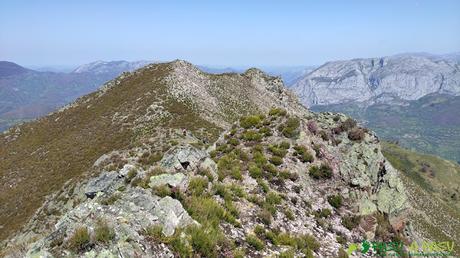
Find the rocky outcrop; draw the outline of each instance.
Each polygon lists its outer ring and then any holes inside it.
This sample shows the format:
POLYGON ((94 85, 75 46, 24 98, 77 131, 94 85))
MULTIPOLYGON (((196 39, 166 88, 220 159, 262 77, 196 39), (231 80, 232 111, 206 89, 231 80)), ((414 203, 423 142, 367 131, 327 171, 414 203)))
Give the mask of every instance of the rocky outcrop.
POLYGON ((442 93, 454 95, 460 95, 460 67, 458 62, 421 55, 402 55, 380 58, 358 59, 329 62, 310 73, 293 85, 292 89, 297 93, 305 106, 338 104, 351 102, 388 103, 396 102, 403 103, 408 100, 415 100, 432 93, 442 93))
MULTIPOLYGON (((336 256, 340 247, 345 248, 342 242, 358 242, 365 238, 372 239, 380 236, 382 230, 391 236, 404 229, 405 221, 404 212, 409 211, 404 188, 397 173, 381 154, 378 140, 372 132, 363 132, 363 138, 351 140, 349 134, 358 127, 340 131, 336 129, 348 121, 346 116, 328 113, 318 114, 304 113, 304 117, 292 128, 297 134, 289 134, 281 127, 285 124, 293 124, 284 112, 274 109, 271 115, 252 119, 260 132, 272 132, 255 141, 247 138, 247 129, 235 125, 231 131, 224 132, 214 146, 206 150, 182 143, 173 147, 164 154, 162 159, 146 166, 138 163, 138 159, 126 159, 128 163, 115 170, 105 171, 111 164, 105 164, 115 153, 103 155, 93 166, 104 171, 99 175, 88 179, 69 193, 68 197, 74 204, 64 209, 58 198, 51 199, 42 210, 46 211, 53 207, 65 212, 52 223, 52 228, 39 230, 39 235, 31 235, 27 230, 15 238, 14 242, 28 243, 26 256, 56 257, 76 255, 88 257, 170 257, 188 252, 177 248, 188 248, 205 256, 212 255, 205 250, 214 250, 212 244, 204 250, 199 249, 194 230, 213 231, 215 239, 221 237, 234 244, 227 246, 217 242, 221 255, 236 252, 235 244, 249 256, 275 256, 288 251, 293 242, 282 242, 287 239, 308 238, 309 246, 294 251, 295 256, 308 255, 327 257, 336 256), (313 176, 311 170, 321 166, 330 169, 331 174, 323 178, 313 176), (76 231, 86 229, 88 236, 86 242, 75 247, 76 231), (261 249, 256 248, 247 240, 255 231, 265 247, 261 249), (101 239, 101 223, 107 227, 106 239, 101 239), (272 241, 260 234, 262 227, 266 234, 274 234, 272 241), (382 216, 393 228, 382 228, 382 216), (332 197, 341 199, 337 202, 331 201, 332 197), (355 222, 343 222, 351 217, 355 222), (177 246, 182 240, 184 247, 177 246)), ((124 152, 128 155, 140 155, 144 150, 132 149, 124 152)))

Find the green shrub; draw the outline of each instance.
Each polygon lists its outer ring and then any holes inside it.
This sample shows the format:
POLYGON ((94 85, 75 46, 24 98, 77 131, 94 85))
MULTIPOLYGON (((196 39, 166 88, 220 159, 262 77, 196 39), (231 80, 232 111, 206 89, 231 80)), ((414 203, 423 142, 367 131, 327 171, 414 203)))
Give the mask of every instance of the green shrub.
POLYGON ((238 166, 236 166, 232 168, 231 173, 231 177, 236 180, 242 180, 243 178, 240 167, 238 166))
POLYGON ((137 173, 137 170, 133 168, 134 169, 129 170, 129 171, 126 176, 125 179, 125 183, 130 183, 133 178, 136 177, 137 173))
POLYGON ((206 177, 196 176, 190 179, 188 187, 188 191, 193 195, 198 196, 202 195, 206 190, 208 186, 208 181, 206 177))
POLYGON ((288 118, 285 125, 280 128, 282 133, 285 137, 292 138, 298 135, 299 133, 298 129, 300 125, 300 121, 298 118, 294 118, 290 117, 292 118, 288 118))
POLYGON ((264 204, 264 200, 260 197, 254 194, 251 194, 247 196, 247 200, 252 203, 257 204, 255 205, 262 206, 264 204))
POLYGON ((255 164, 251 164, 249 167, 249 174, 252 178, 257 179, 257 178, 261 178, 263 174, 262 173, 262 169, 256 165, 255 164))
POLYGON ((246 129, 247 129, 258 126, 261 122, 261 120, 259 116, 254 115, 250 116, 242 117, 240 120, 240 126, 246 129))
POLYGON ((270 189, 268 185, 263 179, 259 178, 257 180, 258 185, 261 187, 263 192, 267 193, 270 189))
POLYGON ((273 164, 269 163, 263 166, 263 169, 272 177, 274 177, 278 175, 278 169, 273 164))
POLYGON ((235 138, 231 138, 227 141, 228 143, 229 144, 230 144, 234 146, 240 145, 239 144, 239 140, 235 138))
POLYGON ((258 236, 256 237, 263 238, 265 237, 265 229, 264 227, 260 225, 256 225, 255 229, 254 227, 254 233, 258 236))
POLYGON ((272 154, 279 157, 284 158, 287 153, 287 150, 274 145, 270 145, 268 149, 272 154))
POLYGON ((303 162, 311 162, 313 161, 313 157, 310 152, 309 152, 305 146, 300 145, 296 145, 294 148, 295 151, 294 154, 296 156, 303 162))
POLYGON ((268 226, 271 224, 272 220, 272 216, 270 212, 266 209, 262 209, 258 214, 258 217, 262 223, 268 226))
POLYGON ((195 253, 200 254, 200 257, 218 257, 218 242, 221 237, 219 232, 213 228, 201 226, 192 226, 187 228, 187 232, 190 236, 190 243, 195 253))
POLYGON ((329 209, 325 208, 314 212, 313 213, 316 218, 325 218, 329 217, 332 213, 333 212, 329 209))
POLYGON ((160 197, 171 196, 172 192, 169 186, 167 185, 160 185, 152 188, 152 193, 160 197))
POLYGON ((69 248, 77 252, 82 250, 86 248, 90 243, 90 235, 87 228, 85 227, 80 227, 75 230, 75 231, 71 237, 69 238, 68 243, 69 248))
POLYGON ((161 241, 161 243, 164 239, 162 231, 162 226, 158 224, 156 224, 151 226, 150 226, 145 229, 145 234, 151 238, 152 239, 156 241, 161 241))
POLYGON ((313 144, 313 149, 315 152, 316 157, 321 158, 322 156, 321 149, 321 145, 317 144, 313 144))
POLYGON ((298 246, 297 245, 297 242, 294 236, 290 236, 292 235, 283 232, 278 234, 277 239, 278 244, 283 245, 294 247, 298 246))
POLYGON ((284 213, 287 219, 288 218, 290 220, 294 220, 295 218, 293 213, 291 209, 284 209, 284 213))
POLYGON ((285 110, 281 108, 272 108, 271 110, 270 108, 269 115, 272 116, 285 116, 287 114, 286 110, 285 110))
POLYGON ((283 179, 288 179, 290 176, 290 172, 287 170, 281 170, 279 173, 279 177, 283 179))
POLYGON ((297 246, 299 249, 303 249, 307 248, 316 251, 318 251, 321 246, 320 244, 314 236, 307 234, 296 237, 296 242, 297 246))
POLYGON ((262 152, 257 151, 253 153, 253 159, 256 164, 261 167, 267 163, 267 160, 262 152))
POLYGON ((320 167, 314 166, 310 167, 309 171, 310 177, 311 175, 314 179, 318 179, 331 178, 332 176, 332 170, 330 166, 326 164, 322 164, 320 167))
POLYGON ((279 147, 285 150, 289 149, 290 147, 290 143, 286 141, 282 141, 279 145, 279 147))
POLYGON ((246 257, 246 253, 244 249, 242 248, 238 248, 234 250, 233 251, 233 258, 242 258, 246 257))
POLYGON ((278 258, 294 258, 295 256, 295 250, 293 249, 289 249, 289 250, 282 252, 279 254, 278 258))
POLYGON ((218 169, 218 180, 221 181, 230 174, 234 171, 241 168, 240 167, 239 160, 236 159, 236 155, 234 153, 230 153, 223 156, 219 159, 217 163, 218 169))
POLYGON ((238 155, 240 160, 243 161, 249 161, 249 157, 248 152, 247 154, 244 150, 240 149, 237 149, 236 152, 238 155))
POLYGON ((343 203, 342 197, 339 195, 329 195, 327 199, 330 205, 333 207, 338 209, 339 208, 342 206, 342 201, 343 203))
POLYGON ((261 127, 263 128, 259 129, 259 133, 264 135, 266 137, 271 136, 273 135, 272 130, 268 127, 264 126, 266 127, 261 127))
POLYGON ((246 193, 242 187, 236 184, 231 184, 229 188, 230 188, 230 189, 234 195, 241 198, 245 197, 246 193))
POLYGON ((232 194, 228 188, 227 189, 226 185, 219 183, 213 185, 214 194, 217 195, 221 196, 224 200, 228 199, 232 199, 232 194))
POLYGON ((192 257, 193 252, 194 253, 192 248, 189 243, 185 238, 181 237, 181 231, 176 229, 176 233, 175 233, 173 238, 170 240, 170 244, 175 254, 179 257, 192 257))
POLYGON ((257 142, 261 140, 262 139, 262 135, 259 133, 253 130, 246 130, 242 135, 242 139, 244 139, 246 141, 257 141, 257 142))
POLYGON ((239 216, 239 212, 237 208, 235 206, 232 200, 230 199, 226 199, 224 203, 224 205, 227 211, 230 212, 231 215, 235 217, 235 218, 239 216))
POLYGON ((282 164, 283 164, 283 159, 281 157, 277 156, 273 156, 270 158, 270 162, 275 165, 278 166, 282 164))
POLYGON ((256 250, 259 251, 263 249, 264 249, 265 245, 263 241, 262 241, 256 236, 251 234, 247 236, 246 237, 246 242, 256 250))
POLYGON ((364 129, 360 128, 354 128, 348 132, 348 138, 353 141, 357 141, 359 142, 363 140, 365 136, 365 132, 364 129))
POLYGON ((199 175, 206 176, 208 179, 208 181, 213 182, 214 180, 214 176, 213 176, 211 171, 209 169, 205 169, 199 168, 197 172, 199 175))
POLYGON ((277 238, 278 236, 276 233, 270 230, 267 230, 265 233, 265 238, 271 242, 271 243, 275 245, 279 245, 277 238))
POLYGON ((362 217, 358 216, 351 215, 342 218, 342 225, 346 228, 350 230, 354 229, 355 228, 359 225, 361 218, 362 217))
POLYGON ((199 222, 203 224, 210 224, 214 226, 218 225, 220 221, 225 219, 225 215, 226 213, 223 207, 214 200, 213 198, 209 197, 196 196, 192 196, 190 199, 183 203, 186 209, 190 216, 199 222))
POLYGON ((266 202, 269 204, 273 205, 277 205, 281 203, 282 199, 280 196, 280 195, 273 191, 270 191, 266 196, 266 202))
POLYGON ((163 155, 162 153, 156 153, 144 152, 139 159, 138 162, 144 165, 150 165, 155 163, 156 162, 160 161, 162 159, 163 155))

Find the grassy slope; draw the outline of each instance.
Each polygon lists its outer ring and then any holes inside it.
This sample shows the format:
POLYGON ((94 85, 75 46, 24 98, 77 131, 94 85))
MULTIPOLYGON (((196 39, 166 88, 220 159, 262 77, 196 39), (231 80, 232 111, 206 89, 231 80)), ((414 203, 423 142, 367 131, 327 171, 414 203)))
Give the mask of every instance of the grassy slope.
MULTIPOLYGON (((98 92, 87 95, 78 100, 79 105, 71 107, 61 112, 21 125, 19 137, 13 141, 6 139, 14 136, 14 130, 5 135, 0 135, 0 204, 0 241, 6 238, 19 229, 42 204, 46 196, 61 188, 65 182, 87 176, 89 169, 100 156, 115 150, 124 149, 147 144, 156 151, 166 151, 173 143, 169 140, 170 131, 186 128, 200 139, 214 142, 225 126, 211 119, 204 119, 197 108, 193 98, 180 102, 170 95, 165 78, 172 74, 175 68, 169 62, 144 69, 135 74, 120 79, 120 83, 106 91, 104 95, 98 97, 98 92), (154 120, 145 119, 148 113, 158 114, 164 112, 170 115, 154 120)), ((264 102, 268 101, 251 82, 251 78, 235 74, 217 75, 206 74, 214 91, 210 93, 218 106, 208 106, 205 113, 231 124, 237 117, 260 111, 261 105, 255 104, 254 99, 264 102)))
POLYGON ((460 241, 460 191, 460 166, 448 161, 435 156, 421 154, 404 149, 397 145, 384 142, 382 145, 383 149, 383 153, 393 166, 402 172, 402 178, 407 190, 411 204, 414 208, 414 212, 411 219, 413 227, 425 237, 434 241, 453 241, 456 243, 456 252, 460 254, 460 247, 457 245, 460 241), (425 168, 429 165, 429 169, 425 168))
POLYGON ((312 107, 313 111, 329 111, 345 113, 355 118, 366 122, 366 126, 372 129, 382 138, 388 140, 397 140, 402 146, 413 149, 419 152, 437 155, 450 160, 460 161, 460 116, 457 115, 460 108, 460 97, 455 97, 444 95, 430 95, 422 98, 416 101, 411 102, 409 106, 387 105, 380 104, 364 108, 354 104, 348 104, 312 107))
POLYGON ((169 73, 167 65, 163 65, 158 69, 144 72, 140 75, 126 78, 118 85, 99 98, 95 98, 96 93, 83 97, 80 105, 21 126, 20 136, 14 141, 8 142, 3 135, 0 139, 0 186, 2 190, 0 194, 0 225, 2 229, 0 233, 0 240, 4 239, 21 227, 42 203, 47 195, 59 189, 68 180, 82 176, 101 155, 117 149, 122 149, 130 145, 136 145, 140 134, 149 134, 153 131, 140 132, 122 124, 131 123, 139 116, 143 114, 149 105, 159 99, 165 100, 164 107, 172 114, 171 118, 159 124, 152 125, 152 128, 162 126, 174 128, 187 128, 198 134, 201 128, 208 132, 207 139, 214 140, 221 129, 209 122, 202 119, 188 107, 184 106, 180 107, 170 98, 166 98, 165 86, 161 80, 152 80, 152 78, 162 78, 169 73), (124 122, 112 122, 113 115, 118 112, 124 114, 129 111, 133 112, 124 122), (82 102, 92 97, 89 105, 82 102), (151 91, 155 94, 144 94, 151 91))

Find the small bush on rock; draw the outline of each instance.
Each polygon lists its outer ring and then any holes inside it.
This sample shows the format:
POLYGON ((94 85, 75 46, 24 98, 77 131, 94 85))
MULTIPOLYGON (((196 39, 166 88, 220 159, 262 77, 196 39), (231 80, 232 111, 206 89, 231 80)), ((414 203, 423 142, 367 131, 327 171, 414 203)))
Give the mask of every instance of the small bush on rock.
POLYGON ((242 134, 242 138, 246 141, 257 141, 257 142, 261 140, 263 135, 253 130, 247 130, 242 134))
POLYGON ((298 129, 300 125, 300 120, 297 118, 289 118, 286 122, 286 124, 281 126, 280 127, 279 129, 285 137, 290 138, 296 137, 299 133, 298 129))
POLYGON ((170 196, 173 193, 168 185, 159 185, 161 186, 156 186, 152 188, 152 193, 160 197, 170 196))
POLYGON ((348 138, 353 141, 357 141, 359 142, 363 140, 365 136, 365 132, 364 129, 360 128, 355 128, 348 132, 348 138))
POLYGON ((272 108, 271 110, 270 108, 269 115, 272 116, 285 116, 287 114, 286 110, 285 110, 281 108, 272 108))
POLYGON ((90 235, 87 228, 85 227, 78 227, 68 241, 69 248, 77 252, 82 250, 86 248, 90 243, 90 235))
POLYGON ((315 166, 310 167, 309 171, 310 177, 311 175, 314 179, 318 179, 331 178, 332 176, 332 171, 331 167, 325 164, 323 164, 319 167, 315 166))
POLYGON ((259 116, 251 115, 253 116, 250 116, 244 117, 240 119, 240 123, 241 127, 246 128, 244 129, 248 129, 254 127, 255 127, 261 123, 261 120, 259 116))
POLYGON ((263 241, 261 240, 256 236, 252 234, 246 236, 246 242, 256 250, 259 251, 263 249, 264 249, 265 245, 263 241))
POLYGON ((272 216, 270 212, 266 209, 262 209, 258 214, 258 217, 262 223, 268 226, 270 225, 272 220, 272 216))
POLYGON ((281 157, 277 156, 273 156, 270 158, 270 162, 276 166, 278 166, 282 164, 283 164, 283 159, 281 157))
POLYGON ((201 196, 206 190, 208 186, 208 181, 206 177, 196 176, 192 178, 191 178, 189 183, 188 190, 193 195, 197 196, 201 196))
POLYGON ((295 146, 294 147, 294 151, 295 149, 294 155, 298 157, 300 160, 301 161, 305 163, 308 162, 312 162, 314 158, 313 158, 312 154, 308 151, 306 147, 301 145, 297 145, 295 146))
POLYGON ((263 174, 262 173, 262 169, 257 166, 258 165, 252 164, 249 167, 249 174, 252 178, 256 179, 261 178, 263 174))
POLYGON ((333 207, 338 209, 339 208, 342 206, 342 201, 343 203, 342 197, 339 195, 330 195, 332 196, 328 196, 327 201, 328 199, 329 204, 333 207))

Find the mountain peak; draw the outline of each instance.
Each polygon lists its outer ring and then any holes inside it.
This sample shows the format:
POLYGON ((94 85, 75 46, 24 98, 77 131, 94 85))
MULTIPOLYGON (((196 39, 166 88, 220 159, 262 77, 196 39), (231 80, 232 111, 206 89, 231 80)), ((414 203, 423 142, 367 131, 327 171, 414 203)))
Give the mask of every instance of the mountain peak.
POLYGON ((152 62, 153 61, 143 61, 145 60, 130 62, 122 60, 118 61, 103 61, 99 60, 97 61, 82 65, 76 68, 72 73, 85 73, 102 74, 106 74, 108 73, 116 75, 122 72, 127 71, 133 71, 138 69, 152 62))
POLYGON ((17 64, 12 62, 6 61, 0 61, 0 77, 4 77, 22 74, 27 72, 32 71, 17 64))

